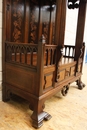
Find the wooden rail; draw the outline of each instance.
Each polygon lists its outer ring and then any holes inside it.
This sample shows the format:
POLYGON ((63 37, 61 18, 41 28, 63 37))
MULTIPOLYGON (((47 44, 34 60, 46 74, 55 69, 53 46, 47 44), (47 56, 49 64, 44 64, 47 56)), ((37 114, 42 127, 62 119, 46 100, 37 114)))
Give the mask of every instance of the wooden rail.
POLYGON ((70 58, 74 58, 75 54, 75 46, 68 45, 64 45, 63 53, 63 57, 70 58))
MULTIPOLYGON (((7 63, 8 62, 20 64, 25 64, 31 66, 37 66, 38 46, 37 44, 31 44, 17 43, 19 44, 12 42, 5 42, 5 49, 6 55, 5 59, 7 63)), ((46 45, 45 43, 45 48, 43 45, 44 60, 44 66, 47 66, 55 64, 56 60, 56 55, 57 45, 46 45)))
POLYGON ((45 51, 44 56, 44 66, 54 65, 56 62, 56 57, 57 45, 45 45, 45 48, 44 53, 45 51))
POLYGON ((37 44, 31 44, 17 43, 19 44, 12 42, 5 42, 5 47, 6 57, 5 58, 6 62, 8 62, 20 64, 25 64, 31 66, 36 66, 37 64, 37 59, 36 61, 37 57, 38 48, 37 44))

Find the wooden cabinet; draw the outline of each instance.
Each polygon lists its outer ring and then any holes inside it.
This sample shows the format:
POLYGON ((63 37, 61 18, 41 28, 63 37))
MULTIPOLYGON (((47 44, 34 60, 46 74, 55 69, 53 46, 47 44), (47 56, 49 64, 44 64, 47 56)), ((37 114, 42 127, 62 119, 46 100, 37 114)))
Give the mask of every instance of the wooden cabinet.
POLYGON ((25 99, 29 101, 29 107, 33 112, 31 117, 33 121, 33 127, 37 128, 41 127, 44 119, 48 121, 51 117, 51 115, 43 110, 45 106, 44 104, 46 100, 58 92, 62 90, 64 96, 67 92, 68 87, 70 83, 76 81, 79 88, 82 89, 85 85, 82 83, 81 78, 85 45, 83 41, 84 28, 86 7, 86 0, 79 0, 80 4, 76 4, 76 0, 67 0, 69 1, 64 0, 3 0, 3 32, 2 51, 3 55, 2 56, 2 67, 3 79, 2 83, 3 87, 2 89, 3 93, 3 101, 6 101, 10 99, 12 94, 18 95, 25 99), (66 16, 66 2, 68 2, 68 7, 73 9, 78 6, 78 20, 76 38, 76 46, 68 45, 64 45, 65 26, 66 16), (63 54, 63 49, 65 50, 65 54, 63 54), (72 49, 72 55, 70 54, 72 49), (71 3, 69 6, 70 1, 71 3), (67 52, 68 49, 68 54, 67 52), (65 90, 65 94, 64 93, 65 90))

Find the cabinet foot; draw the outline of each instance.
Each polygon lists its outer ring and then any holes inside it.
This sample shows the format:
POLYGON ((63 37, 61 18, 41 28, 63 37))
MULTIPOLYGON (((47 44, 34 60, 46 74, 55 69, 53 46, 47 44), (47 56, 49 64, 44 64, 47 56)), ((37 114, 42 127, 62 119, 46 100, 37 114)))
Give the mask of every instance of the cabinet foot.
POLYGON ((43 120, 47 121, 51 119, 52 116, 46 112, 42 112, 42 113, 38 115, 36 119, 35 118, 34 112, 32 116, 33 122, 33 127, 38 128, 40 128, 43 124, 43 120))
POLYGON ((80 79, 78 80, 77 81, 78 89, 82 90, 85 86, 85 85, 80 79))
POLYGON ((69 90, 69 85, 67 85, 63 87, 61 91, 62 95, 65 96, 66 96, 69 90))

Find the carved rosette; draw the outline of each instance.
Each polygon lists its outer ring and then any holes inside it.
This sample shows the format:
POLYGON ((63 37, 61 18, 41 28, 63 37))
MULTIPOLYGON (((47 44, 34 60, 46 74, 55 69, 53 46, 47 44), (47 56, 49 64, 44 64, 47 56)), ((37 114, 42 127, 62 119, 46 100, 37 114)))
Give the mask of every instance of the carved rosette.
POLYGON ((19 3, 22 3, 22 0, 15 0, 14 2, 13 0, 13 5, 12 18, 13 21, 12 22, 13 29, 12 32, 12 41, 17 42, 21 42, 22 32, 22 12, 23 8, 22 4, 19 3))

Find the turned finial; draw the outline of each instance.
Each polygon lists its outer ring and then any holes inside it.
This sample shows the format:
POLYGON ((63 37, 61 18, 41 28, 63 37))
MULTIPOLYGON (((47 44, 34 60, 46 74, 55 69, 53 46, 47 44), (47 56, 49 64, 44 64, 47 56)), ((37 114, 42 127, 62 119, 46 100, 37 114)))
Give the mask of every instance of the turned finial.
POLYGON ((83 42, 83 46, 85 46, 85 42, 83 42))
POLYGON ((68 8, 70 9, 79 8, 80 0, 68 0, 68 8))
POLYGON ((42 33, 41 39, 40 37, 40 41, 44 44, 46 43, 46 40, 44 35, 42 33))

